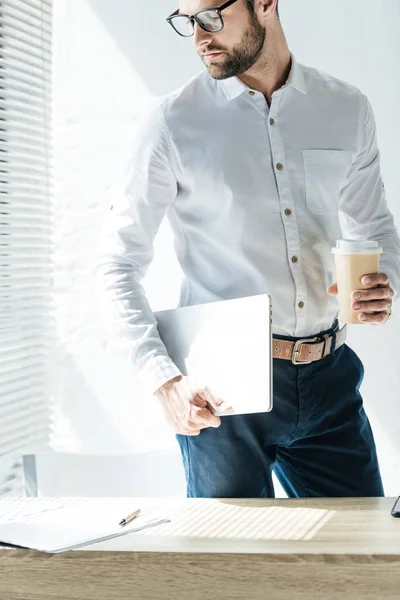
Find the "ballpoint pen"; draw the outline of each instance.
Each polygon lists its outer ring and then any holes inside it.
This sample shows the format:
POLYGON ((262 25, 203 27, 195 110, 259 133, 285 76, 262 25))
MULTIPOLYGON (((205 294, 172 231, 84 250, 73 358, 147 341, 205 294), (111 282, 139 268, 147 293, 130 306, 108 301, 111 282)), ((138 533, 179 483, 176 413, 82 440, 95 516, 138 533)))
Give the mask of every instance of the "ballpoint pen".
POLYGON ((124 526, 130 522, 140 514, 140 509, 137 510, 121 520, 119 524, 120 526, 124 526))

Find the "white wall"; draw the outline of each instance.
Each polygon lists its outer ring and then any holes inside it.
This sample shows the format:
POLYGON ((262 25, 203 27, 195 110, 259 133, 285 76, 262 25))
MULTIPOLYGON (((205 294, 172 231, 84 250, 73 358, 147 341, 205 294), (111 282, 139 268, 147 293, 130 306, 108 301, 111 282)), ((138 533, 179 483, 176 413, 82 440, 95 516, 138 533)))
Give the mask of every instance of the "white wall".
MULTIPOLYGON (((67 2, 55 0, 54 59, 54 108, 56 178, 57 270, 56 274, 58 347, 55 357, 53 390, 57 408, 56 425, 52 443, 55 449, 88 452, 129 452, 137 448, 161 447, 174 444, 174 437, 165 425, 155 401, 140 401, 141 390, 133 380, 127 361, 108 345, 101 324, 93 282, 95 246, 99 229, 111 203, 113 186, 123 169, 129 143, 135 131, 135 124, 149 97, 166 93, 178 87, 202 67, 192 48, 192 42, 175 36, 163 18, 176 8, 175 0, 78 0, 67 2)), ((290 47, 298 61, 321 69, 358 86, 371 100, 376 116, 384 179, 389 205, 400 226, 400 171, 398 167, 400 128, 398 109, 400 98, 400 78, 398 74, 400 7, 398 0, 337 0, 333 3, 316 0, 281 0, 281 17, 290 47)), ((387 496, 400 493, 400 408, 398 392, 400 382, 397 337, 400 332, 400 319, 397 313, 386 327, 350 327, 349 342, 363 360, 366 373, 362 391, 375 434, 387 496)), ((173 254, 169 228, 164 224, 157 239, 155 260, 144 284, 154 310, 176 306, 179 295, 180 270, 173 254), (170 266, 168 272, 164 267, 166 259, 170 266)))

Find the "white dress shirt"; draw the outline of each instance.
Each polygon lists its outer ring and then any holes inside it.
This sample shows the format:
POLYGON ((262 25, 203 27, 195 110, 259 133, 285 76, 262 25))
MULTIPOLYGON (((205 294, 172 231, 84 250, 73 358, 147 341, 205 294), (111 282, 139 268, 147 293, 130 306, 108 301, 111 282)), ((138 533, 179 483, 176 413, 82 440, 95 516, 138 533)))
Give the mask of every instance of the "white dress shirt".
POLYGON ((178 90, 156 101, 143 121, 127 174, 104 225, 98 267, 114 331, 151 392, 181 372, 169 357, 157 331, 155 319, 140 283, 152 260, 154 239, 164 216, 168 218, 174 234, 177 257, 184 274, 179 307, 266 293, 273 298, 273 333, 306 338, 331 327, 338 314, 338 299, 327 294, 326 287, 336 281, 332 249, 338 238, 378 240, 383 249, 380 271, 386 273, 395 292, 400 289, 400 240, 385 198, 373 111, 367 98, 355 87, 317 70, 297 63, 292 53, 292 68, 286 84, 273 93, 270 108, 262 93, 250 89, 237 78, 216 81, 204 70, 178 90))

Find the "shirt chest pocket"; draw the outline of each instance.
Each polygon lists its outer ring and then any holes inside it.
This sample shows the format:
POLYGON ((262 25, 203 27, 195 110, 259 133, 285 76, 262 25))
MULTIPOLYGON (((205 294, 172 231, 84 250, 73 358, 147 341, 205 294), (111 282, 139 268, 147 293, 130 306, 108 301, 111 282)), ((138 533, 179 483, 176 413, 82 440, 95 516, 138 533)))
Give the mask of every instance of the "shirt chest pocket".
POLYGON ((305 196, 308 209, 314 214, 331 215, 338 214, 340 193, 342 189, 346 184, 347 174, 350 168, 351 153, 343 150, 315 149, 303 149, 302 153, 304 165, 305 179, 305 196))

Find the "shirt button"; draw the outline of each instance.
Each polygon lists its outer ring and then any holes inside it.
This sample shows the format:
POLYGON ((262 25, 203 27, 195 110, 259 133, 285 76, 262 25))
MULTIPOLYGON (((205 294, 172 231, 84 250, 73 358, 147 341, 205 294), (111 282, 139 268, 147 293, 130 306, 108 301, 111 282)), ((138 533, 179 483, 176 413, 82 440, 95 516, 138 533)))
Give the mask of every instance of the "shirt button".
POLYGON ((274 119, 272 117, 270 120, 270 125, 274 125, 275 123, 274 119))
POLYGON ((283 165, 280 163, 279 163, 276 165, 278 170, 282 170, 283 169, 283 165))
POLYGON ((287 216, 291 216, 292 212, 290 209, 286 209, 285 211, 285 215, 287 216))
POLYGON ((249 95, 251 96, 255 96, 255 92, 253 91, 249 91, 249 95))
POLYGON ((292 263, 296 263, 298 262, 298 258, 297 256, 293 256, 292 259, 292 263))
POLYGON ((298 308, 303 308, 305 305, 303 301, 299 302, 298 306, 300 307, 298 308))

